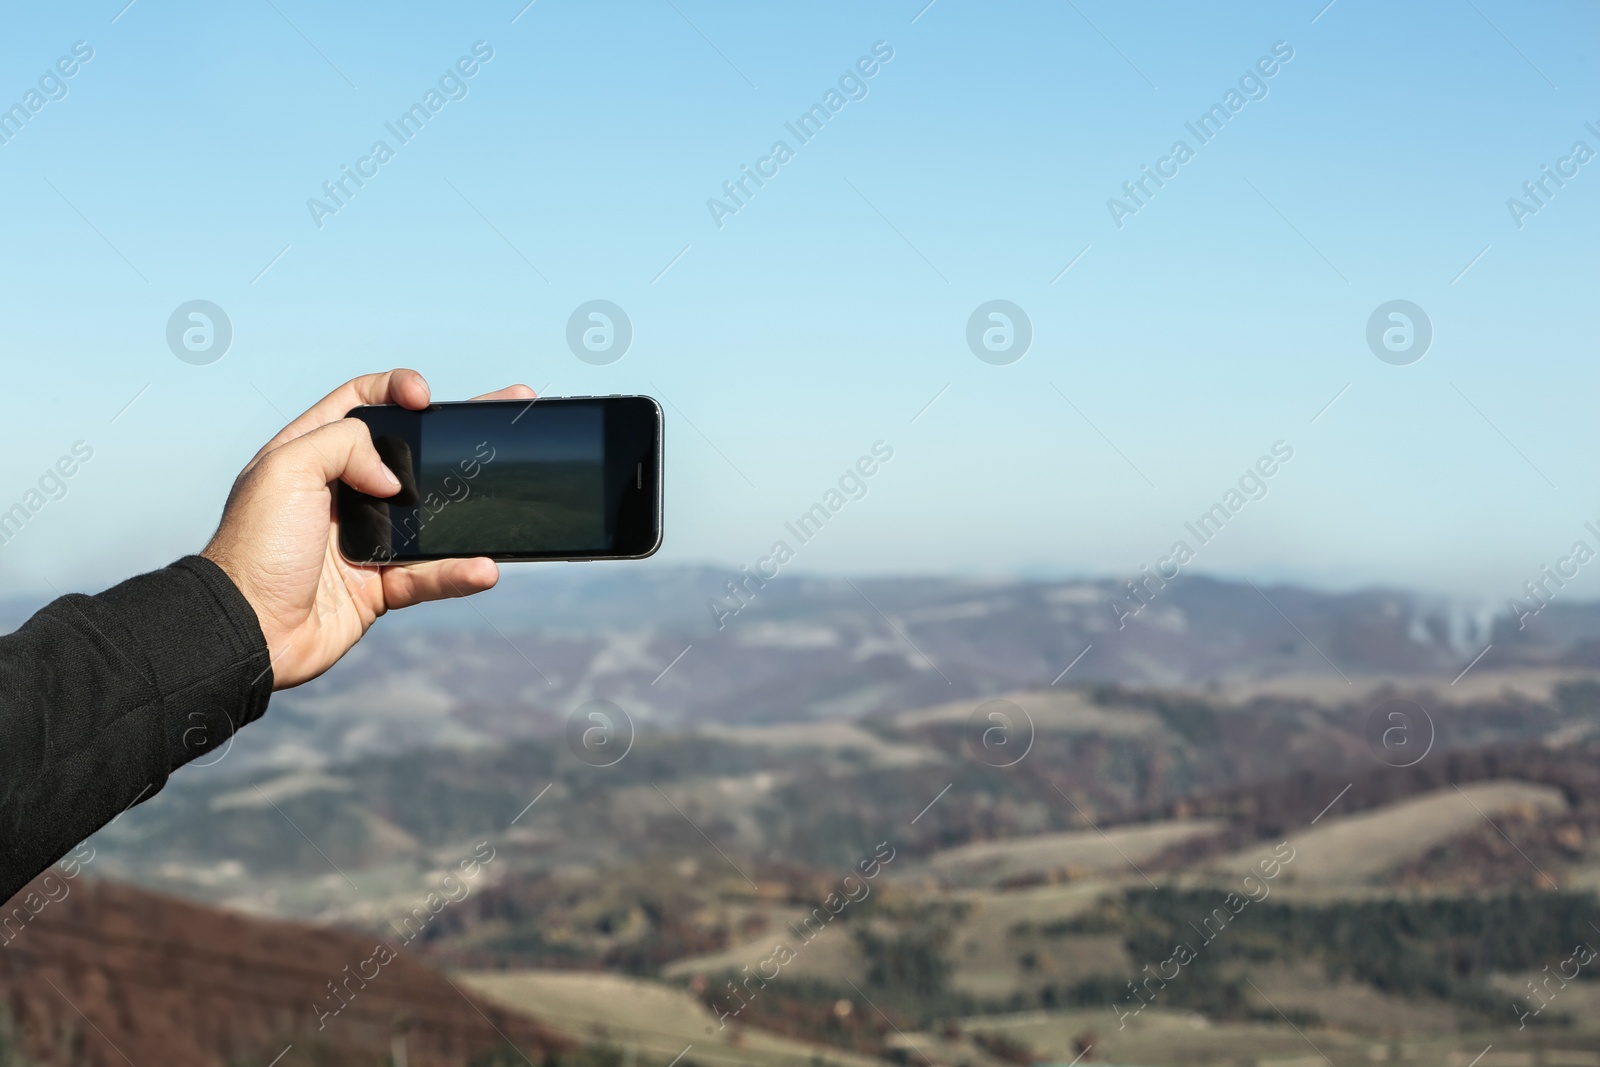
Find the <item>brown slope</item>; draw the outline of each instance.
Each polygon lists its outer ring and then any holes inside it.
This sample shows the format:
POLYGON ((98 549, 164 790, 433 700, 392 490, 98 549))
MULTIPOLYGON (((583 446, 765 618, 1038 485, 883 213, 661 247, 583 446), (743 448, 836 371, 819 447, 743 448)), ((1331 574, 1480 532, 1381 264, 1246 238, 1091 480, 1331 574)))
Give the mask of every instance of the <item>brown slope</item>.
POLYGON ((1183 842, 1143 865, 1146 870, 1180 871, 1262 840, 1277 840, 1312 824, 1324 814, 1347 815, 1370 811, 1450 787, 1504 780, 1549 786, 1560 791, 1569 810, 1563 815, 1527 813, 1508 820, 1503 827, 1511 835, 1504 838, 1492 824, 1485 827, 1500 842, 1528 850, 1515 865, 1488 862, 1501 846, 1485 839, 1487 850, 1476 845, 1477 833, 1428 851, 1426 858, 1400 869, 1393 877, 1408 885, 1426 876, 1442 885, 1508 888, 1526 883, 1526 863, 1536 863, 1534 882, 1549 887, 1539 868, 1556 873, 1584 853, 1583 841, 1600 838, 1600 745, 1588 743, 1557 747, 1543 741, 1431 752, 1416 765, 1400 768, 1360 763, 1249 784, 1186 799, 1158 810, 1161 815, 1226 819, 1230 827, 1218 835, 1183 842))
POLYGON ((348 1003, 338 1015, 319 1019, 318 1004, 337 1006, 327 984, 356 973, 375 955, 373 938, 330 929, 244 917, 116 884, 62 879, 58 871, 36 881, 6 905, 7 926, 0 938, 0 996, 26 1054, 41 1063, 110 1067, 156 1064, 178 1067, 268 1063, 293 1044, 276 1067, 322 1063, 383 1064, 396 1031, 404 1031, 409 1067, 457 1067, 510 1042, 535 1064, 569 1044, 537 1023, 459 990, 448 977, 413 958, 393 939, 395 954, 363 988, 359 978, 349 980, 348 1003))

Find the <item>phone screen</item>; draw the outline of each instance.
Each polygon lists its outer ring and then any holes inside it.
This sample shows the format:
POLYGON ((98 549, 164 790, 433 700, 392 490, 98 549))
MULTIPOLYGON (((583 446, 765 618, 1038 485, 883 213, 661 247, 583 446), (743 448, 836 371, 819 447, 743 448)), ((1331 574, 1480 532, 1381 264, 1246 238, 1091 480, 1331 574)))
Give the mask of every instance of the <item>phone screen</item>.
POLYGON ((399 494, 380 499, 340 486, 341 551, 354 562, 391 563, 479 555, 502 559, 580 559, 648 556, 659 543, 659 408, 647 397, 617 397, 438 404, 419 412, 392 406, 358 407, 350 415, 367 423, 378 453, 403 484, 399 494))

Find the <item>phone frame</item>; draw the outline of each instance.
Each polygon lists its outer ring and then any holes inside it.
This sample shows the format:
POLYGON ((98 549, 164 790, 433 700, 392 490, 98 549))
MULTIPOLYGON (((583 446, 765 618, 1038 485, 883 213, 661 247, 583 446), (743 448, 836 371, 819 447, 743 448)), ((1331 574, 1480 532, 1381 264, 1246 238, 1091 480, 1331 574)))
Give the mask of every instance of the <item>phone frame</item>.
MULTIPOLYGON (((580 554, 558 553, 492 552, 473 555, 426 553, 390 560, 371 558, 361 561, 349 555, 345 540, 346 508, 363 499, 387 504, 387 498, 370 497, 342 482, 338 483, 335 507, 341 522, 337 548, 342 558, 357 566, 401 566, 454 558, 487 558, 500 562, 570 562, 645 559, 657 553, 663 541, 664 419, 660 403, 650 396, 613 394, 602 396, 541 397, 530 400, 477 400, 433 403, 423 410, 401 409, 420 419, 436 409, 468 406, 531 410, 537 404, 578 402, 607 405, 648 404, 649 436, 638 470, 638 492, 645 494, 646 512, 628 520, 642 526, 650 543, 640 551, 595 554, 591 551, 580 554)), ((608 489, 614 472, 613 445, 622 442, 621 430, 607 412, 605 421, 604 466, 608 489)), ((398 409, 398 405, 362 405, 350 410, 349 417, 359 418, 362 411, 398 409)), ((615 540, 620 544, 624 536, 622 512, 626 510, 626 502, 619 504, 615 540)), ((419 424, 418 435, 420 453, 421 428, 419 424)), ((421 465, 420 454, 414 462, 421 465)))

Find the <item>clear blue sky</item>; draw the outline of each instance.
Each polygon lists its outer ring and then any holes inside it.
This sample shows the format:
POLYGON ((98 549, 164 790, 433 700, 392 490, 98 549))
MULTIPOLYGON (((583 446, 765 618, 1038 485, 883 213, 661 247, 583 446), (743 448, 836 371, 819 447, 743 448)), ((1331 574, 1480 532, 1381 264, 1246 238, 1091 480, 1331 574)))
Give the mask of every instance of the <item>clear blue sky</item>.
MULTIPOLYGON (((18 102, 82 40, 94 53, 0 150, 5 217, 0 304, 8 386, 0 432, 0 509, 18 501, 81 438, 95 454, 0 552, 0 583, 17 593, 96 586, 203 545, 238 466, 291 415, 351 374, 398 365, 418 366, 445 400, 519 380, 558 395, 645 391, 668 401, 668 534, 660 562, 751 563, 877 439, 895 456, 799 556, 794 568, 850 573, 1125 574, 1152 563, 1278 439, 1295 454, 1194 562, 1195 569, 1341 587, 1379 581, 1504 599, 1600 518, 1593 406, 1600 159, 1587 164, 1519 228, 1506 203, 1581 140, 1600 152, 1599 7, 1581 0, 1528 7, 1504 0, 1188 5, 906 3, 756 6, 680 0, 614 4, 320 5, 292 0, 110 2, 27 7, 0 34, 0 105, 18 102), (1435 332, 1425 359, 1400 367, 1376 359, 1365 338, 1368 315, 1392 298, 1420 304, 1435 332), (632 347, 609 366, 581 362, 566 346, 567 317, 589 299, 613 300, 632 319, 632 347), (968 315, 991 298, 1016 302, 1032 320, 1031 350, 1009 366, 981 362, 966 345, 968 315), (164 336, 172 310, 194 298, 220 304, 234 328, 226 357, 200 367, 176 359, 164 336), (386 129, 481 40, 494 52, 407 144, 386 129), (1208 144, 1186 130, 1280 42, 1294 53, 1208 144), (879 43, 894 53, 808 144, 787 129, 879 43), (781 139, 793 156, 719 229, 706 202, 781 139), (382 139, 394 155, 319 229, 306 202, 382 139), (1119 229, 1106 203, 1182 139, 1194 155, 1119 229)), ((1600 595, 1586 572, 1569 596, 1600 595)))

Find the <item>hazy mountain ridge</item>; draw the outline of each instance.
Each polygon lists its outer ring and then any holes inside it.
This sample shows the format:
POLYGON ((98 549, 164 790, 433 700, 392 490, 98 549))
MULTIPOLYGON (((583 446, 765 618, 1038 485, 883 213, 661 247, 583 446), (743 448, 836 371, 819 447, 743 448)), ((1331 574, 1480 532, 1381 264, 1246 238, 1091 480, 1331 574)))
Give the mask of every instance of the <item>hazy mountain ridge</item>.
MULTIPOLYGON (((1025 581, 930 578, 849 579, 794 576, 771 581, 719 630, 707 600, 727 595, 731 573, 716 568, 590 563, 580 567, 507 568, 500 588, 486 596, 389 615, 333 671, 309 685, 275 696, 269 713, 224 751, 207 756, 188 774, 231 774, 263 765, 297 769, 428 747, 470 748, 511 738, 550 735, 585 701, 603 697, 623 707, 641 730, 678 729, 702 723, 806 722, 887 713, 1019 689, 1093 683, 1164 687, 1289 676, 1366 677, 1450 681, 1492 643, 1474 670, 1526 664, 1600 665, 1600 603, 1553 603, 1519 631, 1511 614, 1385 588, 1338 594, 1185 575, 1144 596, 1149 605, 1130 618, 1127 586, 1109 580, 1025 581)), ((18 625, 39 604, 14 600, 0 604, 0 618, 18 625)))
MULTIPOLYGON (((988 766, 967 700, 852 722, 733 727, 716 725, 642 735, 617 765, 597 768, 579 761, 560 737, 524 738, 471 749, 437 748, 368 757, 321 770, 261 768, 233 775, 178 774, 163 791, 96 836, 97 873, 251 910, 305 917, 375 919, 385 914, 384 898, 418 892, 428 872, 472 841, 490 837, 503 850, 506 869, 605 868, 704 845, 703 834, 760 864, 849 865, 860 845, 890 838, 911 857, 947 847, 1083 829, 1085 817, 1108 824, 1223 814, 1238 821, 1244 840, 1273 833, 1269 814, 1314 816, 1344 785, 1378 770, 1400 783, 1416 776, 1375 761, 1369 727, 1374 706, 1399 697, 1432 709, 1429 767, 1459 751, 1554 746, 1572 752, 1600 738, 1600 685, 1561 684, 1550 701, 1504 693, 1447 705, 1430 690, 1367 687, 1327 704, 1290 696, 1257 696, 1240 703, 1200 694, 1109 688, 1008 693, 1031 725, 1026 757, 1009 767, 988 766), (356 895, 335 871, 351 875, 365 890, 356 895), (1246 796, 1261 816, 1239 817, 1246 796), (936 797, 936 814, 911 822, 936 797)), ((1464 781, 1503 774, 1468 769, 1455 776, 1464 781)), ((1365 785, 1346 798, 1345 812, 1361 804, 1365 785)))
POLYGON ((299 767, 430 746, 464 747, 553 732, 584 701, 602 697, 623 706, 640 729, 676 729, 699 723, 773 723, 856 717, 1052 684, 1197 685, 1212 681, 1287 676, 1380 677, 1451 680, 1492 642, 1478 668, 1540 663, 1590 665, 1600 636, 1600 604, 1553 605, 1521 632, 1510 618, 1389 589, 1336 594, 1191 576, 1167 584, 1137 616, 1119 622, 1113 602, 1126 604, 1126 590, 1109 581, 971 581, 939 578, 833 579, 802 577, 773 581, 719 631, 705 602, 729 579, 710 568, 600 568, 507 572, 501 588, 486 598, 389 616, 334 671, 310 685, 275 697, 271 712, 217 764, 221 773, 262 765, 299 767))

